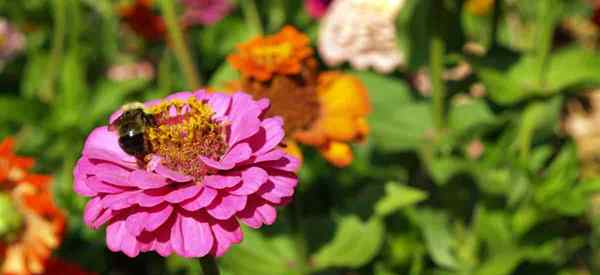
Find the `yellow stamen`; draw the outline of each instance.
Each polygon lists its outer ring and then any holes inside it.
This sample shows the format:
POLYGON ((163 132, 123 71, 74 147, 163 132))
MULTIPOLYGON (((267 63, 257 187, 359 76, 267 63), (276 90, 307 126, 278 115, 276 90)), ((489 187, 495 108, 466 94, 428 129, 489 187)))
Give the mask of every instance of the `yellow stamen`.
POLYGON ((212 119, 214 113, 210 107, 191 96, 187 101, 179 100, 170 100, 149 108, 148 112, 154 115, 158 126, 147 128, 146 133, 152 152, 162 157, 164 165, 179 172, 196 177, 202 177, 211 171, 200 161, 200 156, 216 159, 223 155, 227 148, 222 125, 212 119), (171 112, 175 108, 175 115, 171 112))

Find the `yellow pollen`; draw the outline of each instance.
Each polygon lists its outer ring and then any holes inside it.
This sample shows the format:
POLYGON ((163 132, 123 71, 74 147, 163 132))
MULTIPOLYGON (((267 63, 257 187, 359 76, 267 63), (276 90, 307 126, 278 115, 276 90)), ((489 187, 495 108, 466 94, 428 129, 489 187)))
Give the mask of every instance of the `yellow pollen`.
POLYGON ((222 125, 212 119, 213 112, 210 107, 191 96, 188 100, 170 100, 149 108, 148 112, 154 115, 157 125, 146 129, 145 134, 153 153, 162 157, 164 165, 179 172, 199 178, 211 172, 199 158, 202 156, 217 160, 225 153, 227 146, 222 125))
POLYGON ((256 47, 251 50, 251 55, 256 62, 266 66, 272 68, 276 66, 286 59, 290 58, 292 56, 293 46, 290 42, 286 42, 284 43, 263 46, 259 47, 256 47))

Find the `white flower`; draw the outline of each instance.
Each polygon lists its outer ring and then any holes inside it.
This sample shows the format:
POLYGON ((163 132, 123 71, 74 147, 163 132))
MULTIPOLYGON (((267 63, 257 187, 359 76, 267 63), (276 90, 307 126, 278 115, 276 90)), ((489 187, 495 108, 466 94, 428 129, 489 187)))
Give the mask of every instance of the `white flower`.
POLYGON ((404 0, 337 0, 332 5, 322 22, 319 41, 319 52, 328 65, 333 66, 348 61, 357 69, 366 69, 371 67, 380 72, 389 73, 404 62, 404 56, 396 44, 396 29, 394 21, 404 3, 404 0))

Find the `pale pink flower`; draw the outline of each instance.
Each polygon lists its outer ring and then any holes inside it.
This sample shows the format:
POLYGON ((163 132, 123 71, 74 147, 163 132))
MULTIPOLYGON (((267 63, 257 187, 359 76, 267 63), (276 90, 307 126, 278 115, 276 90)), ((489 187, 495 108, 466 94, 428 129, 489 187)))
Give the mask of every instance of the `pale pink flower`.
POLYGON ((335 0, 322 21, 319 39, 319 53, 328 65, 333 66, 349 61, 354 68, 365 69, 372 67, 379 72, 388 73, 392 71, 404 62, 404 56, 396 44, 396 35, 395 18, 403 5, 405 0, 335 0))
MULTIPOLYGON (((175 253, 184 257, 221 256, 233 245, 243 240, 240 222, 252 228, 273 224, 277 215, 275 207, 285 204, 292 198, 297 182, 296 172, 300 162, 278 147, 284 136, 283 122, 279 117, 265 118, 264 114, 271 104, 265 99, 256 101, 243 92, 229 95, 200 91, 176 93, 162 100, 153 100, 143 104, 153 114, 159 126, 153 126, 154 131, 145 136, 153 144, 152 152, 145 157, 145 164, 122 150, 118 142, 119 136, 105 125, 92 131, 85 143, 82 154, 74 170, 74 190, 80 194, 92 198, 85 207, 84 222, 95 229, 107 223, 106 236, 107 246, 112 251, 120 251, 133 258, 141 252, 155 251, 164 257, 175 253)), ((111 124, 122 115, 122 111, 118 111, 110 117, 111 124)))
POLYGON ((20 32, 4 18, 0 18, 0 64, 12 58, 17 54, 22 51, 25 45, 25 36, 20 32))
POLYGON ((183 21, 186 26, 199 24, 202 25, 211 25, 216 23, 221 20, 226 16, 233 10, 233 6, 229 0, 181 0, 185 7, 185 11, 183 17, 183 21))
POLYGON ((119 64, 111 66, 108 70, 107 73, 108 78, 114 81, 124 81, 140 79, 145 80, 149 80, 153 79, 155 74, 155 70, 153 64, 147 61, 141 61, 143 62, 119 64))

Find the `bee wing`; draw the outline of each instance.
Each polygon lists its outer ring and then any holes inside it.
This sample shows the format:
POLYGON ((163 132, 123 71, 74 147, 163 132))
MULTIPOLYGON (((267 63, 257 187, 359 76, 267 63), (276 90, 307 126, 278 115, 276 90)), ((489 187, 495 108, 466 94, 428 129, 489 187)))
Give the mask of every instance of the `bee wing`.
POLYGON ((108 130, 111 131, 117 131, 118 129, 119 124, 121 120, 121 117, 118 118, 108 125, 108 130))

